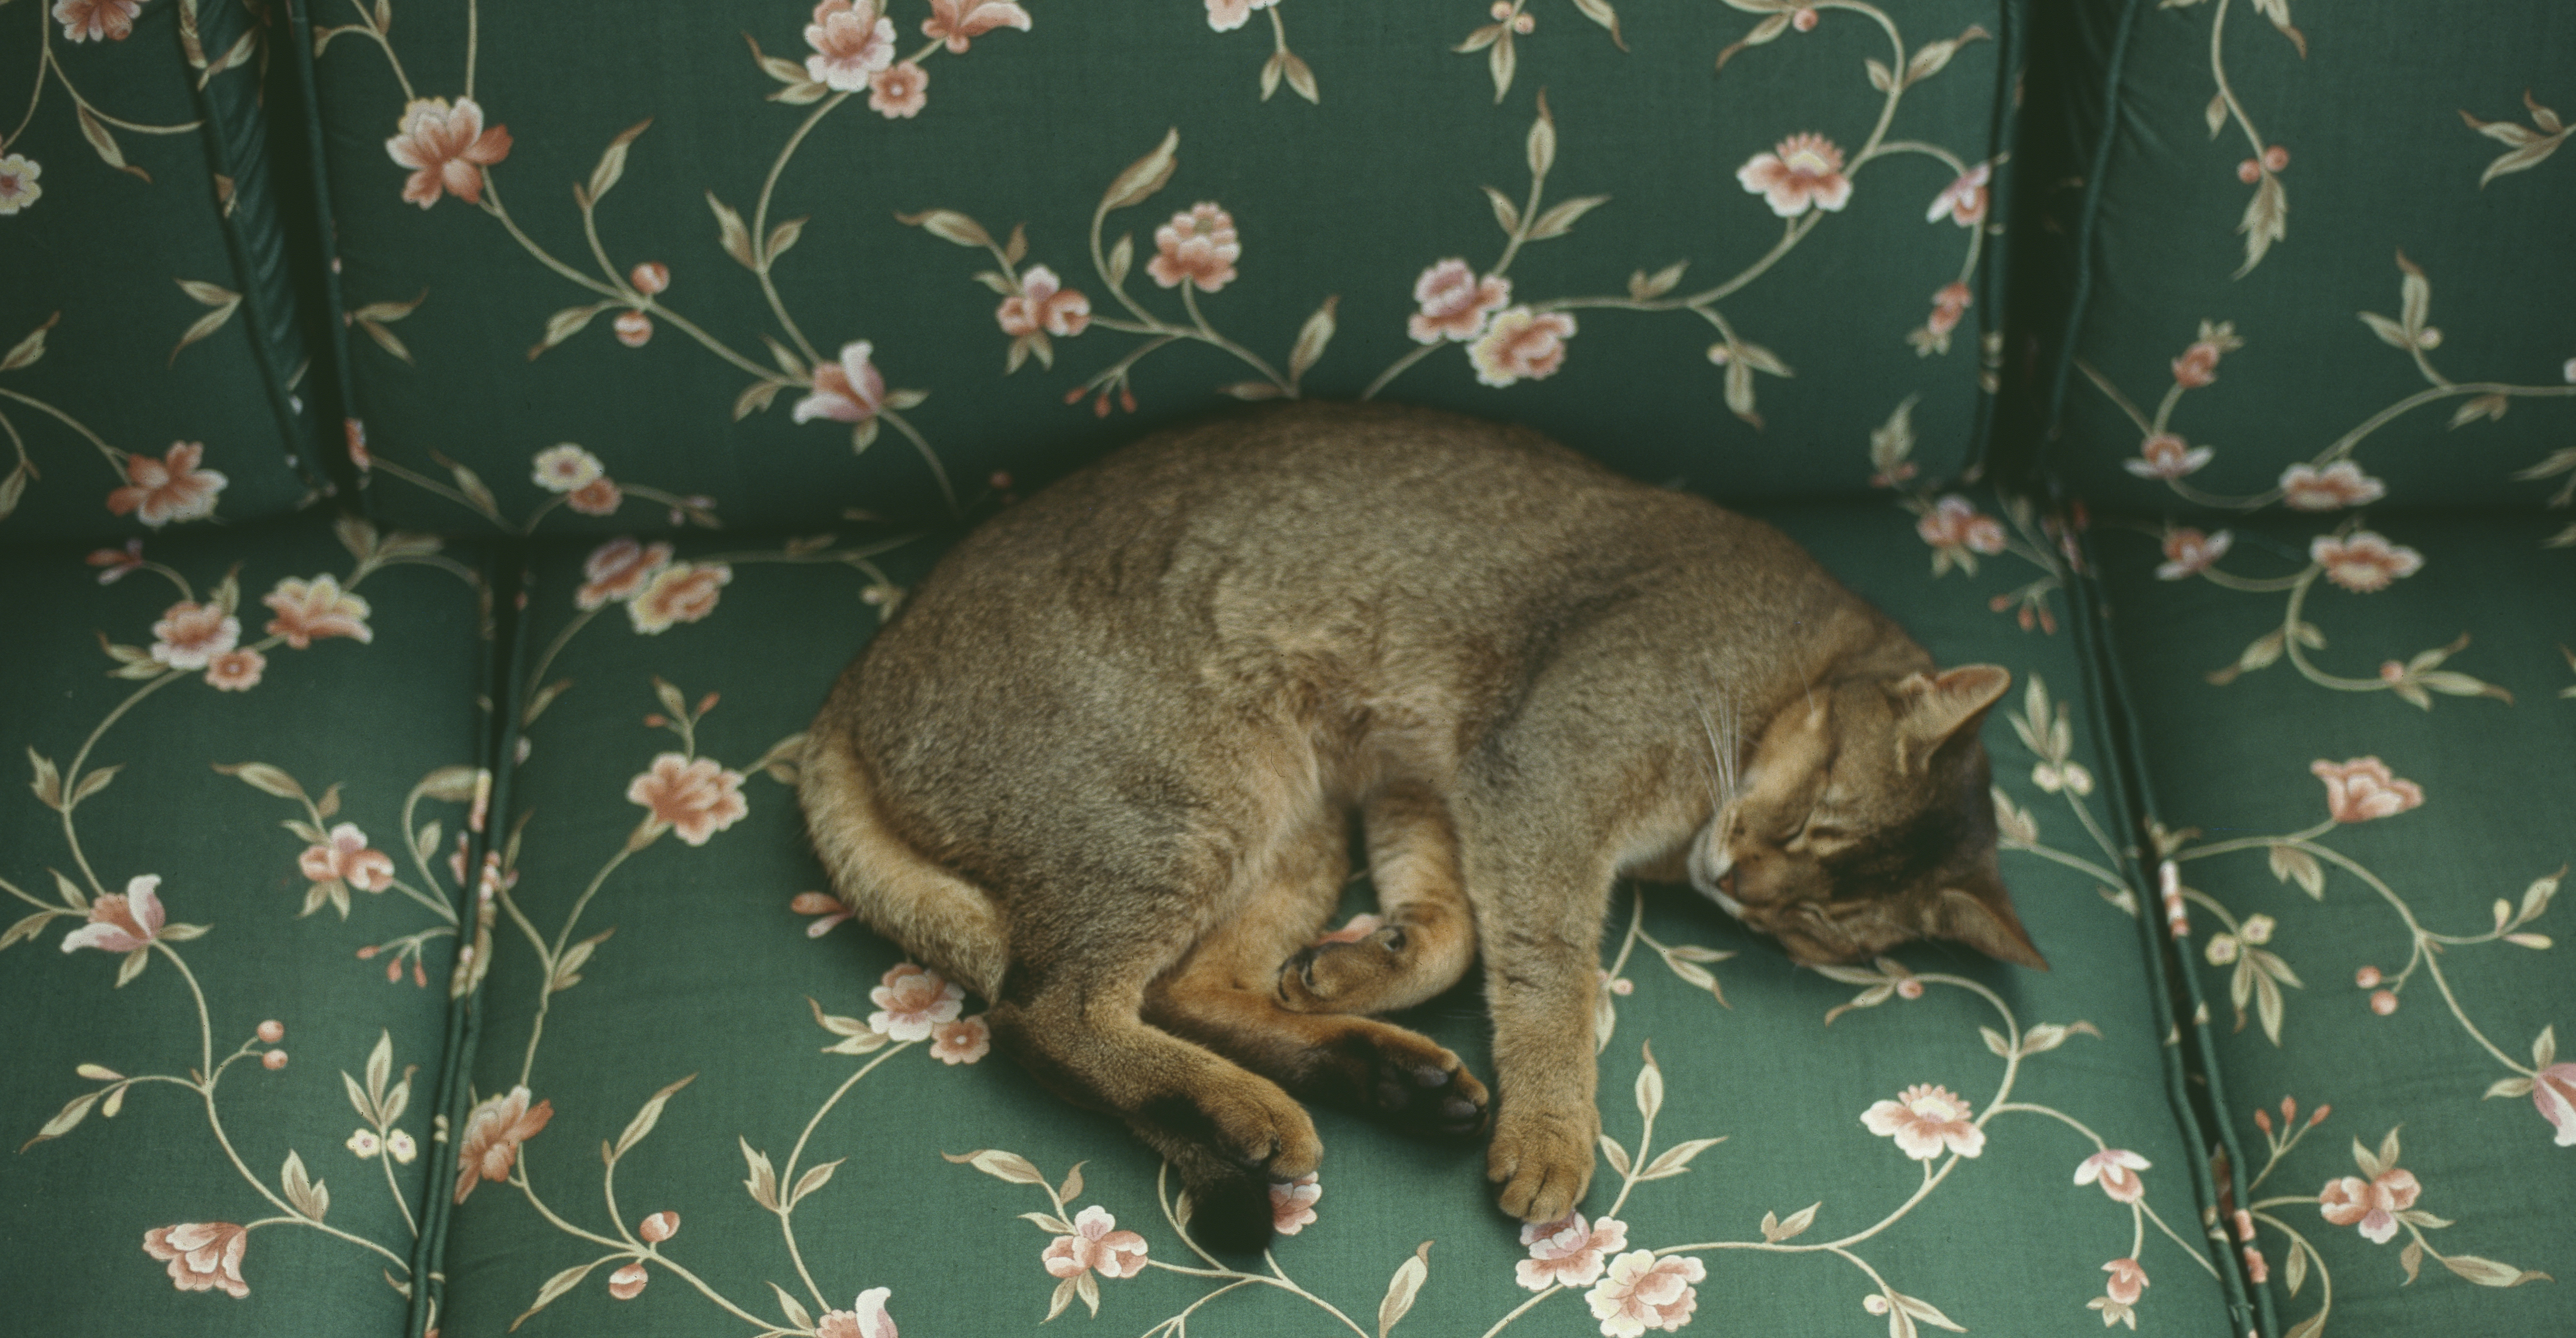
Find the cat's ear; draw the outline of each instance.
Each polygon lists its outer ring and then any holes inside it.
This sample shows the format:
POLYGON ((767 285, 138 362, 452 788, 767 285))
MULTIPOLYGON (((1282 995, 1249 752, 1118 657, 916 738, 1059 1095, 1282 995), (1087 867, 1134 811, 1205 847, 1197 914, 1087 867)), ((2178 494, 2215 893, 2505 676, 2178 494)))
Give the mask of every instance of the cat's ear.
POLYGON ((2011 683, 2010 670, 1992 664, 1973 664, 1950 669, 1935 675, 1916 673, 1896 682, 1893 690, 1902 710, 1903 741, 1899 750, 1907 769, 1912 770, 1955 735, 1975 727, 1987 709, 2003 695, 2011 683))
POLYGON ((1925 931, 1933 936, 1959 941, 2004 962, 2044 971, 2050 968, 2024 928, 1999 882, 1988 889, 1942 888, 1926 916, 1925 931))

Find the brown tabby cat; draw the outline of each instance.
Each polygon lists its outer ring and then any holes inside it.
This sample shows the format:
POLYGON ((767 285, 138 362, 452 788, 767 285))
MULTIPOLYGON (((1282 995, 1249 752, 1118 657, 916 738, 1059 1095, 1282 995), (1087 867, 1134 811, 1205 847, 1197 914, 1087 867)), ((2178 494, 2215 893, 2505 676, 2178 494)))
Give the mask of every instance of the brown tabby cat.
POLYGON ((1532 433, 1417 409, 1302 404, 1154 437, 1115 454, 993 518, 950 552, 838 683, 809 736, 801 792, 813 836, 843 899, 874 928, 990 1001, 995 1040, 1059 1094, 1118 1114, 1184 1176, 1203 1240, 1243 1248, 1269 1235, 1268 1185, 1315 1171, 1322 1148, 1296 1095, 1353 1105, 1425 1131, 1468 1137, 1485 1127, 1486 1089, 1442 1046, 1372 1017, 1447 990, 1482 952, 1501 1096, 1487 1160, 1504 1211, 1534 1223, 1561 1218, 1587 1190, 1598 1129, 1591 1022, 1606 900, 1617 877, 1690 882, 1804 963, 1848 962, 1930 934, 2043 968, 2002 887, 1979 718, 2008 686, 2007 670, 1982 664, 1935 673, 1930 655, 1773 529, 1697 498, 1630 482, 1532 433), (1344 885, 1355 810, 1387 925, 1357 942, 1317 943, 1344 885))

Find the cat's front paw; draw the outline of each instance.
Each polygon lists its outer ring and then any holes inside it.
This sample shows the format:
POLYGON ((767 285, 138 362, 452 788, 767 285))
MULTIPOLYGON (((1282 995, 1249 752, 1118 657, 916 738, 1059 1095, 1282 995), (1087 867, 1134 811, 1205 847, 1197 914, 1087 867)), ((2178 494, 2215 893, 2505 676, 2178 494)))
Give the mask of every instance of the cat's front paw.
POLYGON ((1514 1111, 1507 1094, 1488 1152, 1488 1179, 1500 1185, 1497 1201, 1503 1211, 1526 1222, 1541 1223, 1559 1220, 1580 1205, 1593 1172, 1598 1129, 1598 1113, 1587 1108, 1578 1112, 1514 1111))
POLYGON ((1292 1012, 1369 1014, 1381 1010, 1381 1002, 1410 974, 1408 930, 1399 925, 1386 925, 1354 939, 1331 939, 1299 951, 1283 966, 1278 984, 1278 998, 1292 1012))

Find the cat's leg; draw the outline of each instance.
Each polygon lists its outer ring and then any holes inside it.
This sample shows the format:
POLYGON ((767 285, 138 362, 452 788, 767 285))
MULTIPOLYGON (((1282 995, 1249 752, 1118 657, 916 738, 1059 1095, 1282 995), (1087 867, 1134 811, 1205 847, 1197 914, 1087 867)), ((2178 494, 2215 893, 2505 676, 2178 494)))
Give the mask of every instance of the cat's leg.
POLYGON ((1516 805, 1488 812, 1464 826, 1463 861, 1480 931, 1493 1028, 1497 1107, 1487 1166, 1502 1211, 1532 1223, 1553 1222, 1580 1205, 1593 1173, 1600 1123, 1595 1103, 1597 1072, 1591 1021, 1598 987, 1601 925, 1615 871, 1559 807, 1524 809, 1516 805))
POLYGON ((1148 1024, 1142 1017, 1147 982, 1187 948, 1200 927, 1189 915, 1129 915, 1123 924, 1093 926, 1080 950, 1037 959, 1021 953, 990 1014, 995 1041, 1052 1091, 1076 1103, 1114 1113, 1179 1172, 1194 1204, 1193 1235, 1212 1248, 1245 1251, 1261 1249, 1272 1233, 1268 1187, 1316 1171, 1322 1150, 1310 1117, 1280 1086, 1201 1046, 1148 1024))
POLYGON ((1297 949, 1278 974, 1277 995, 1288 1007, 1301 1012, 1374 1014, 1415 1006, 1449 989, 1463 978, 1476 952, 1473 914, 1459 874, 1457 835, 1442 797, 1426 783, 1405 781, 1383 787, 1365 802, 1364 821, 1372 879, 1379 895, 1382 926, 1354 940, 1317 943, 1297 949))
MULTIPOLYGON (((1276 1081, 1300 1096, 1374 1115, 1415 1132, 1452 1137, 1472 1136, 1485 1126, 1487 1091, 1448 1049, 1414 1032, 1364 1016, 1295 1013, 1283 1007, 1274 989, 1281 955, 1310 939, 1338 896, 1340 858, 1319 853, 1309 862, 1326 867, 1326 876, 1312 877, 1287 869, 1282 880, 1218 921, 1181 967, 1156 982, 1145 998, 1145 1018, 1153 1024, 1203 1044, 1276 1081)), ((1331 847, 1341 844, 1338 830, 1325 834, 1331 847)))

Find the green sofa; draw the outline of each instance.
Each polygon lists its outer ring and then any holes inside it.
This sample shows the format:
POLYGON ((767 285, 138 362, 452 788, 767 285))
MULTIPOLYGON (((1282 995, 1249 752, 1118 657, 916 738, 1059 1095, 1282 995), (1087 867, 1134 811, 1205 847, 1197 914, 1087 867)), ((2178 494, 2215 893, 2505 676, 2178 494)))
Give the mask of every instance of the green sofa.
MULTIPOLYGON (((2075 0, 1059 4, 1056 0, 505 7, 468 0, 42 0, 0 9, 1 736, 31 783, 0 812, 0 1008, 13 1039, 0 1094, 0 1314, 24 1333, 924 1335, 1062 1326, 1122 1333, 2078 1333, 2358 1335, 2571 1331, 2576 1073, 2551 1030, 2576 1012, 2551 898, 2576 848, 2576 273, 2564 241, 2576 200, 2576 10, 2532 0, 2467 17, 2389 1, 2075 0), (1804 970, 1685 888, 1620 889, 1600 985, 1604 1160, 1579 1226, 1526 1233, 1491 1208, 1479 1148, 1414 1143, 1327 1111, 1321 1180, 1276 1192, 1281 1238, 1260 1260, 1199 1252, 1157 1163, 1111 1119, 1064 1106, 989 1048, 976 1001, 923 980, 826 897, 793 801, 798 737, 829 682, 962 528, 1136 433, 1253 400, 1387 397, 1526 422, 1643 479, 1704 492, 1777 523, 1949 662, 2003 663, 2017 684, 1988 722, 2009 877, 2048 974, 1922 944, 1865 967, 1804 970)), ((1407 1017, 1491 1074, 1474 985, 1407 1017)))

